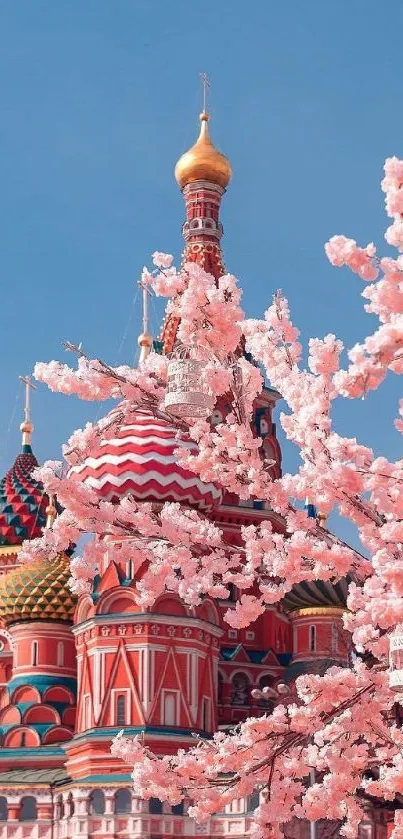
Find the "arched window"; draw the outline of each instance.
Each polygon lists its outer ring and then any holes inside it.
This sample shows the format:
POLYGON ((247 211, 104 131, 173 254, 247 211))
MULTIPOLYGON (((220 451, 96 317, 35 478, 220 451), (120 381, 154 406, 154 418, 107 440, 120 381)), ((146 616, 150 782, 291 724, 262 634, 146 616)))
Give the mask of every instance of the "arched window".
POLYGON ((114 810, 115 814, 119 814, 130 813, 132 809, 132 799, 131 792, 126 789, 120 789, 115 793, 114 804, 114 810))
POLYGON ((316 650, 316 629, 315 625, 311 625, 310 627, 309 625, 309 651, 311 652, 315 652, 316 650))
POLYGON ((21 748, 25 748, 26 744, 26 733, 24 730, 21 734, 20 746, 21 748))
POLYGON ((126 725, 126 694, 118 694, 116 702, 116 725, 126 725))
POLYGON ((172 815, 180 816, 184 815, 184 806, 183 801, 178 804, 172 806, 171 811, 172 809, 172 815))
POLYGON ((31 654, 32 661, 32 665, 36 666, 38 663, 38 643, 36 640, 32 642, 32 656, 31 654))
POLYGON ((64 644, 63 642, 59 642, 57 646, 57 665, 59 666, 63 666, 64 664, 64 644))
POLYGON ((231 704, 235 706, 249 706, 249 680, 245 673, 236 673, 232 680, 232 687, 231 704))
POLYGON ((152 814, 162 814, 163 810, 163 806, 161 801, 159 799, 155 798, 150 798, 149 801, 149 813, 152 814))
POLYGON ((21 801, 19 821, 33 821, 37 819, 37 804, 36 799, 32 796, 25 796, 21 801))
POLYGON ((7 821, 8 815, 8 810, 7 799, 4 797, 0 797, 0 821, 7 821))
POLYGON ((72 817, 74 815, 75 811, 75 804, 72 793, 70 792, 67 799, 67 803, 66 808, 68 817, 72 817))
POLYGON ((248 795, 247 802, 247 812, 253 812, 259 806, 260 802, 260 796, 259 792, 256 791, 249 796, 248 795))
POLYGON ((89 815, 103 815, 105 811, 105 797, 103 791, 99 789, 96 789, 91 792, 89 799, 89 815))
POLYGON ((64 816, 64 807, 63 796, 61 795, 57 798, 57 802, 56 809, 57 819, 62 819, 64 816))

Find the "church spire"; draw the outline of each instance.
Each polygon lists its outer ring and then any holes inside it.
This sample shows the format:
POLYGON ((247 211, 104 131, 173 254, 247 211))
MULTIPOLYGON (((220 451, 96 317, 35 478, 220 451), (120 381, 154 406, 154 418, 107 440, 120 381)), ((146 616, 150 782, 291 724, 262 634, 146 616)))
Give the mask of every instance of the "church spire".
POLYGON ((22 433, 22 440, 23 452, 31 452, 31 437, 34 427, 31 421, 30 402, 30 395, 31 389, 36 390, 36 385, 34 385, 29 376, 19 376, 20 380, 25 384, 25 396, 24 417, 24 421, 20 424, 20 429, 22 433))
POLYGON ((143 310, 142 323, 143 330, 138 339, 138 344, 140 348, 140 355, 139 362, 141 363, 145 361, 151 350, 153 344, 153 340, 149 330, 148 303, 148 296, 149 292, 146 286, 140 281, 140 285, 142 290, 142 306, 143 310))
MULTIPOLYGON (((183 263, 196 262, 217 279, 226 273, 221 250, 221 239, 223 235, 223 227, 219 217, 221 200, 232 175, 231 165, 227 157, 215 147, 210 137, 208 127, 209 115, 206 110, 206 97, 209 84, 207 77, 202 73, 203 89, 203 111, 200 116, 201 126, 199 137, 194 145, 180 157, 175 168, 175 176, 184 196, 186 208, 186 219, 182 229, 186 247, 183 252, 183 263)), ((165 353, 171 352, 175 342, 178 323, 176 318, 169 316, 165 322, 161 337, 165 353)))

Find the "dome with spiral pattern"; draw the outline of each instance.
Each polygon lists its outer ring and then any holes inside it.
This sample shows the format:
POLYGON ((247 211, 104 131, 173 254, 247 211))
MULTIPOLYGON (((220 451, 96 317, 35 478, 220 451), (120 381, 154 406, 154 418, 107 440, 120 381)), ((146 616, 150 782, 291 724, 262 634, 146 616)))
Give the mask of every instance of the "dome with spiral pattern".
POLYGON ((33 478, 32 472, 39 465, 30 445, 24 445, 21 453, 17 455, 13 465, 0 482, 0 546, 18 546, 26 539, 32 539, 40 536, 46 521, 46 508, 48 501, 47 497, 44 493, 42 484, 33 478))

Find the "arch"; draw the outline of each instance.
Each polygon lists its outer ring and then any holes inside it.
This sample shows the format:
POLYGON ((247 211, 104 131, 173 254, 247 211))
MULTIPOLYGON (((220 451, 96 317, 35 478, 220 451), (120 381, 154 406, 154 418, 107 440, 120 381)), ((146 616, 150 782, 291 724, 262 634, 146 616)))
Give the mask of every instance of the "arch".
POLYGON ((60 724, 60 718, 58 713, 54 707, 46 704, 41 704, 39 705, 33 705, 25 711, 22 722, 26 724, 60 724))
POLYGON ((231 683, 232 688, 231 695, 231 705, 235 706, 244 707, 250 705, 250 680, 248 675, 244 671, 239 671, 232 676, 231 683))
POLYGON ((26 796, 21 799, 19 821, 33 821, 37 819, 37 802, 34 796, 26 796))
POLYGON ((12 704, 27 703, 34 703, 36 704, 41 702, 41 696, 39 692, 35 687, 22 685, 22 686, 16 688, 12 695, 11 700, 12 704))
POLYGON ((69 705, 75 705, 75 699, 73 693, 68 688, 61 686, 51 686, 44 692, 43 699, 45 702, 52 703, 65 703, 69 705))
POLYGON ((44 734, 42 741, 43 745, 48 745, 52 743, 64 742, 72 738, 72 730, 59 725, 51 728, 44 734))
POLYGON ((96 614, 126 614, 140 611, 138 604, 137 604, 134 591, 130 589, 125 589, 123 593, 121 589, 115 589, 112 591, 106 591, 99 599, 96 610, 96 614))
POLYGON ((8 806, 6 797, 2 796, 0 798, 0 822, 5 821, 7 821, 8 817, 8 806))
POLYGON ((122 788, 117 790, 114 797, 114 814, 124 814, 131 813, 132 809, 132 798, 130 790, 122 788))
POLYGON ((62 715, 62 719, 61 721, 63 725, 74 728, 76 719, 76 707, 69 707, 64 710, 62 715))
POLYGON ((164 813, 163 812, 163 807, 162 803, 159 799, 155 798, 150 798, 149 801, 149 813, 155 815, 164 813))
POLYGON ((214 603, 209 599, 205 599, 202 603, 197 610, 197 614, 201 619, 218 626, 220 625, 220 620, 218 611, 214 603))
POLYGON ((0 711, 0 722, 3 724, 15 725, 21 722, 21 714, 17 706, 13 705, 8 705, 0 711))
POLYGON ((6 748, 19 748, 36 747, 40 745, 40 740, 39 735, 33 728, 22 728, 18 726, 8 731, 4 738, 3 747, 6 748))
POLYGON ((86 595, 80 599, 76 609, 75 616, 75 625, 79 624, 86 621, 94 611, 94 608, 92 600, 88 595, 86 595))
POLYGON ((88 804, 89 815, 103 815, 105 811, 105 797, 103 791, 100 789, 96 789, 91 792, 89 797, 88 804))
POLYGON ((12 651, 11 636, 6 630, 2 629, 0 631, 0 650, 4 653, 9 652, 11 656, 12 651))
POLYGON ((158 598, 153 605, 152 611, 156 613, 178 616, 187 616, 187 610, 178 598, 171 594, 169 595, 163 595, 158 598))

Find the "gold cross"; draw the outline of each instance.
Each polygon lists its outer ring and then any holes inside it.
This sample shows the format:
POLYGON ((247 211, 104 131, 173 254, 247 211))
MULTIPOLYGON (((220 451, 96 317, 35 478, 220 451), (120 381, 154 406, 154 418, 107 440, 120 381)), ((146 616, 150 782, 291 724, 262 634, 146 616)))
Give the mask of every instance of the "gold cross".
POLYGON ((25 404, 24 413, 25 423, 30 421, 30 389, 36 390, 37 386, 32 382, 29 376, 19 376, 19 378, 25 385, 25 404))
POLYGON ((199 74, 202 82, 203 88, 203 110, 204 114, 206 112, 207 102, 207 89, 210 88, 210 81, 206 73, 204 72, 199 74))

